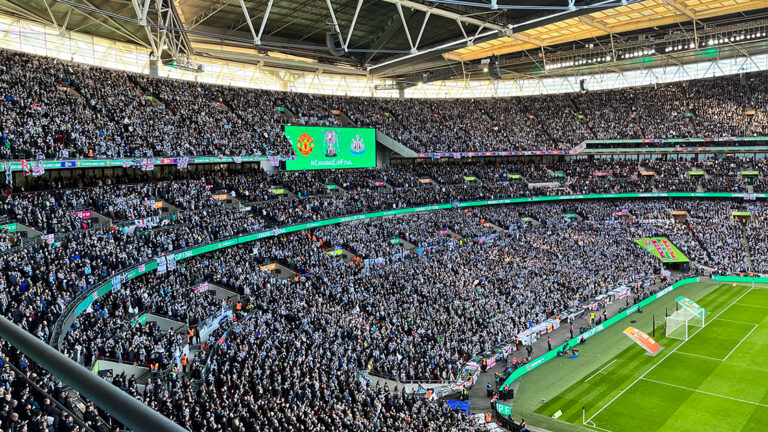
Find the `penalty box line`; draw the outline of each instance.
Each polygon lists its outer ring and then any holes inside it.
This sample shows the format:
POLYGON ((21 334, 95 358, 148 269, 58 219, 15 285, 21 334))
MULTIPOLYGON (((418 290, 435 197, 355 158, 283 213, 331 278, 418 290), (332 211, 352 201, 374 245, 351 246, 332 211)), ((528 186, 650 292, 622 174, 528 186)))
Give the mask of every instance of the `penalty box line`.
POLYGON ((754 326, 739 342, 728 354, 722 361, 726 361, 733 353, 754 331, 758 326, 758 324, 755 324, 754 326))
POLYGON ((768 408, 768 405, 752 401, 741 399, 731 397, 701 390, 678 385, 656 380, 645 378, 641 378, 642 380, 662 385, 673 387, 707 395, 720 398, 727 399, 743 403, 764 407, 768 408))
MULTIPOLYGON (((594 423, 592 420, 638 382, 659 365, 662 363, 687 342, 691 338, 685 340, 673 349, 664 357, 660 361, 653 365, 639 377, 601 408, 586 421, 594 423)), ((753 290, 750 288, 715 316, 715 317, 703 325, 699 330, 699 331, 708 325, 726 311, 734 304, 743 298, 747 294, 753 290)))

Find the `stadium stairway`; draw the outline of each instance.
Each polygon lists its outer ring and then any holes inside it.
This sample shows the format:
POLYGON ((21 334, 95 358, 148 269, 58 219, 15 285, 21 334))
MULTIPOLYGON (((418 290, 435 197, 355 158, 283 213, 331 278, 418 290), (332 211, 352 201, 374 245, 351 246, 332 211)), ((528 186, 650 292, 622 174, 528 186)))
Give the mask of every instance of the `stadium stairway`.
POLYGON ((415 249, 417 246, 413 243, 401 237, 399 237, 399 244, 407 251, 415 249))
POLYGON ((506 230, 498 225, 484 219, 468 210, 464 210, 466 214, 477 219, 480 225, 488 227, 492 229, 499 234, 504 233, 506 230))
POLYGON ((577 121, 580 121, 589 133, 592 139, 597 139, 597 135, 591 127, 589 120, 589 115, 580 107, 578 105, 570 96, 566 94, 566 98, 570 103, 577 115, 577 121), (584 121, 581 120, 583 117, 584 121))
POLYGON ((339 114, 332 113, 337 120, 341 122, 343 126, 348 127, 356 127, 355 123, 341 110, 338 110, 339 114))
POLYGON ((710 253, 709 249, 705 247, 705 246, 696 233, 690 224, 684 224, 688 230, 691 237, 698 245, 701 250, 706 254, 707 258, 707 262, 715 262, 715 261, 710 253))
POLYGON ((747 237, 747 232, 746 225, 742 227, 742 236, 741 240, 744 247, 745 252, 749 271, 751 272, 753 268, 751 255, 750 251, 749 244, 747 237))
POLYGON ((391 137, 383 132, 377 129, 376 131, 376 142, 388 148, 394 152, 404 157, 409 158, 413 158, 417 157, 417 153, 391 137))
POLYGON ((695 120, 696 116, 695 113, 690 113, 693 115, 689 116, 686 116, 687 122, 692 133, 693 138, 694 137, 698 137, 697 132, 695 125, 695 120))
MULTIPOLYGON (((381 144, 388 148, 392 151, 405 157, 416 157, 417 153, 391 137, 377 129, 376 132, 376 139, 377 143, 381 144)), ((338 110, 338 114, 332 113, 335 118, 341 122, 344 127, 358 127, 343 110, 338 110)))

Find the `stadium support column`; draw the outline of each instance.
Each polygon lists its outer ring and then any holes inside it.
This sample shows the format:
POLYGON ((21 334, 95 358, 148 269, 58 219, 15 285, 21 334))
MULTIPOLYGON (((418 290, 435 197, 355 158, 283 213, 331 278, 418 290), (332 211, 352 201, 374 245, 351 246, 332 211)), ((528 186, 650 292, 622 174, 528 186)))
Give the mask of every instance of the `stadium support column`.
POLYGON ((41 366, 65 383, 90 399, 97 405, 131 429, 136 431, 171 432, 184 432, 186 430, 124 392, 78 364, 14 324, 4 317, 0 317, 0 336, 41 366))
POLYGON ((152 56, 150 56, 149 65, 149 74, 151 78, 158 78, 160 77, 159 72, 158 60, 152 56))

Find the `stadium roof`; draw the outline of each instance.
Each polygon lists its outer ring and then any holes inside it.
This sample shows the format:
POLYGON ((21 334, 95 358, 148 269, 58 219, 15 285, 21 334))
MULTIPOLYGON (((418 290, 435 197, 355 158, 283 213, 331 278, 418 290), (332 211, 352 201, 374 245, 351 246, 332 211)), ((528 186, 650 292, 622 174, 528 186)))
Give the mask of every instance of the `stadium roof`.
POLYGON ((198 56, 304 70, 320 70, 333 73, 364 74, 395 79, 405 86, 424 81, 458 78, 487 78, 483 59, 499 54, 500 72, 508 76, 539 76, 543 74, 568 74, 606 70, 614 71, 670 63, 685 63, 700 58, 709 38, 725 35, 727 41, 718 48, 718 56, 750 55, 767 51, 765 32, 768 27, 768 1, 763 0, 437 0, 430 1, 392 0, 39 0, 33 1, 7 0, 0 2, 1 11, 56 27, 60 31, 78 31, 141 45, 165 60, 198 56), (637 52, 653 54, 643 66, 629 60, 625 53, 637 52), (739 39, 740 34, 754 35, 757 30, 758 38, 739 39), (682 49, 663 52, 665 44, 682 49))

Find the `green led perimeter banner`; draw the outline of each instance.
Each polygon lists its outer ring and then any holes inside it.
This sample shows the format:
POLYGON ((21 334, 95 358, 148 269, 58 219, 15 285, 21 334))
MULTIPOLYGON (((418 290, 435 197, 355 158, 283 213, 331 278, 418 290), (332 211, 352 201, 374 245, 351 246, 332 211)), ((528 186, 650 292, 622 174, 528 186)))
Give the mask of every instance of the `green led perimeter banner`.
POLYGON ((284 130, 286 136, 291 143, 297 159, 286 161, 286 170, 306 170, 352 168, 370 168, 376 166, 376 153, 375 129, 363 128, 316 127, 286 125, 284 130))
POLYGON ((689 259, 670 241, 664 237, 657 237, 653 238, 643 238, 635 240, 640 246, 644 248, 650 253, 658 258, 663 262, 667 263, 674 262, 689 262, 689 259))

